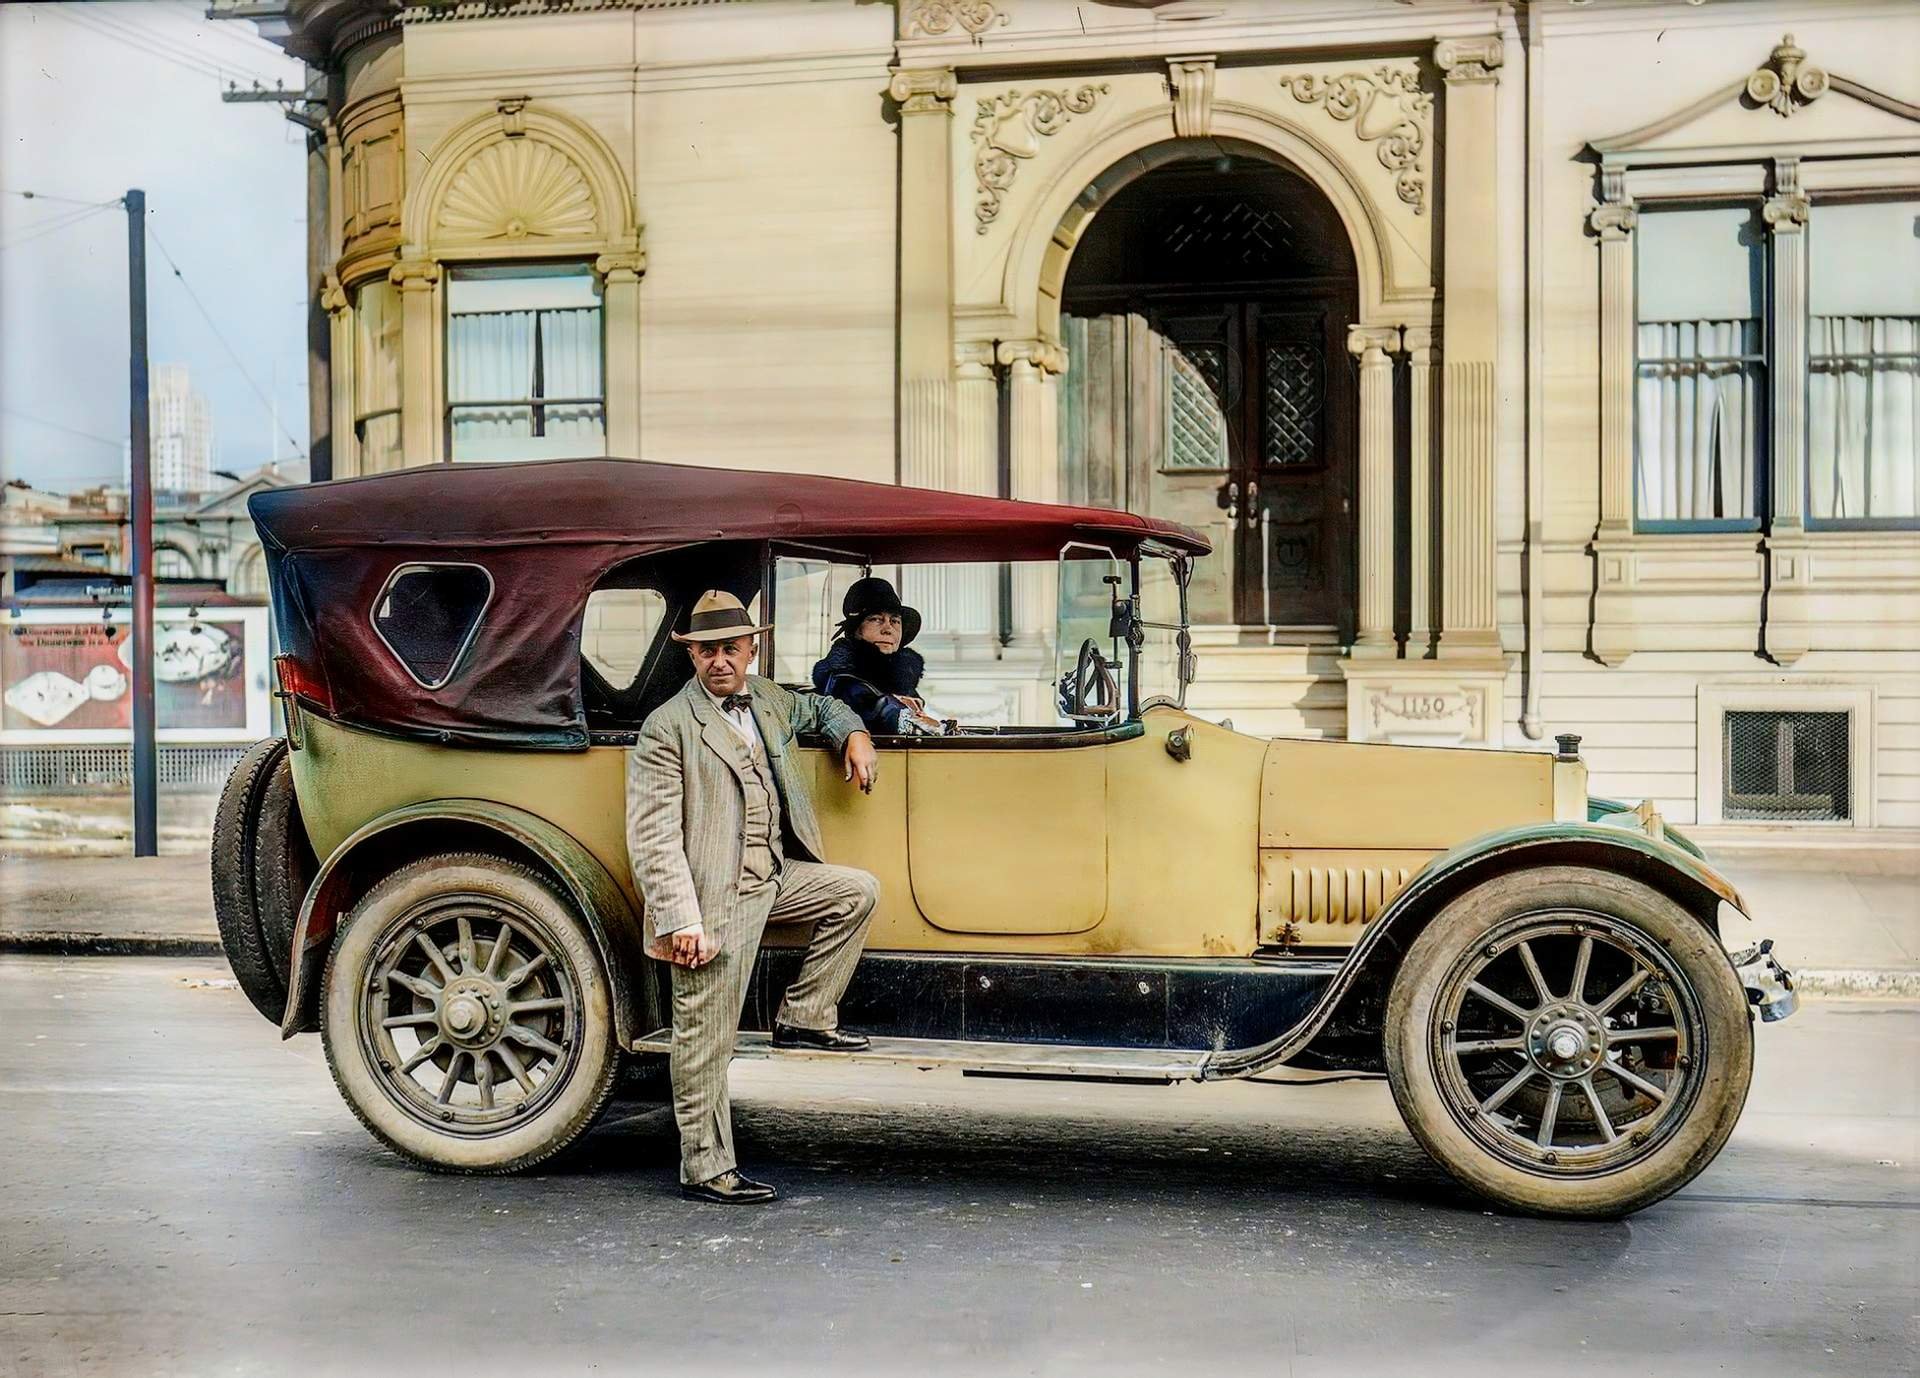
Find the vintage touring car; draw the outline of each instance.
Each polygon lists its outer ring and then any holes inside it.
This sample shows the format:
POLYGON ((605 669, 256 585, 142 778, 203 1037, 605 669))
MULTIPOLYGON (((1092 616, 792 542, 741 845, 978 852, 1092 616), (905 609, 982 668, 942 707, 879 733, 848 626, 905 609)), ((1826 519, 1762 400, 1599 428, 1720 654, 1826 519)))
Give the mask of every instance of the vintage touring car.
MULTIPOLYGON (((842 1018, 874 1040, 855 1060, 1073 1078, 1208 1082, 1285 1066, 1383 1071, 1412 1134, 1461 1181, 1511 1208, 1598 1217, 1642 1208, 1692 1179, 1727 1141, 1750 1086, 1754 1017, 1784 1018, 1796 999, 1732 886, 1651 809, 1589 798, 1575 738, 1554 754, 1245 737, 1182 708, 1193 668, 1184 592, 1207 543, 1190 529, 1124 512, 1018 502, 830 478, 607 460, 431 468, 262 492, 249 501, 268 555, 287 735, 257 746, 236 768, 219 805, 212 884, 227 954, 245 992, 288 1036, 318 1029, 341 1093, 375 1136, 420 1164, 453 1171, 506 1172, 538 1163, 577 1139, 606 1104, 622 1071, 657 1079, 668 1037, 667 981, 648 957, 622 828, 624 756, 645 716, 687 681, 690 662, 667 635, 708 586, 761 601, 763 673, 803 688, 850 580, 878 568, 942 611, 925 632, 930 710, 953 710, 941 733, 877 738, 882 771, 870 797, 849 786, 819 741, 770 741, 809 758, 829 857, 878 875, 883 895, 842 1018)), ((760 953, 740 1053, 771 1056, 764 1031, 796 958, 777 937, 760 953)))

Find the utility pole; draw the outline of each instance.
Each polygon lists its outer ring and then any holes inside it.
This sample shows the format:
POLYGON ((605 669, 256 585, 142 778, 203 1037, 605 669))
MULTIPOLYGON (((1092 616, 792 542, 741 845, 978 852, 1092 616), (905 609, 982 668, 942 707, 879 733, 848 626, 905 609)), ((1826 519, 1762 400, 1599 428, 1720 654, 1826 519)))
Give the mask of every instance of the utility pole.
POLYGON ((147 317, 144 190, 129 189, 124 202, 128 219, 129 282, 132 589, 131 667, 132 675, 132 761, 135 857, 157 856, 157 758, 155 725, 154 648, 153 507, 151 479, 149 377, 147 317))

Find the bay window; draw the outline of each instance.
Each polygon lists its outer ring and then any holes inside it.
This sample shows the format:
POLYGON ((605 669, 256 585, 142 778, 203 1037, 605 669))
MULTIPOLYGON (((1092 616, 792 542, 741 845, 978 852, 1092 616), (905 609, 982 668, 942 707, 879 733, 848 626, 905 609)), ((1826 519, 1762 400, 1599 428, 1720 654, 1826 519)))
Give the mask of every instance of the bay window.
POLYGON ((518 460, 598 456, 605 453, 603 313, 594 275, 583 263, 454 268, 449 282, 446 360, 448 451, 454 461, 518 460))
POLYGON ((399 290, 384 277, 361 285, 354 293, 354 332, 353 405, 355 434, 360 456, 361 472, 378 472, 402 467, 401 400, 402 321, 399 290))
POLYGON ((1808 518, 1815 525, 1889 523, 1920 518, 1920 199, 1816 202, 1809 223, 1808 518))

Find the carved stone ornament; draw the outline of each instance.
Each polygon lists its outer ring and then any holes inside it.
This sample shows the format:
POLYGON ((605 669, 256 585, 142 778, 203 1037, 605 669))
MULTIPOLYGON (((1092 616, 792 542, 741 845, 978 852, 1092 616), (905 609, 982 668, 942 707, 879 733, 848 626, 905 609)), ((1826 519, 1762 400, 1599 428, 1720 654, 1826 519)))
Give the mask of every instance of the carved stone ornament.
POLYGON ((496 111, 501 116, 503 132, 506 138, 522 138, 526 132, 525 111, 530 99, 526 95, 499 99, 496 103, 496 111))
POLYGON ((331 315, 336 315, 346 309, 350 304, 350 300, 338 278, 330 272, 326 275, 319 299, 319 306, 331 315))
POLYGON ((1425 213, 1427 186, 1423 161, 1432 109, 1432 96, 1420 88, 1417 68, 1380 66, 1371 73, 1349 72, 1327 77, 1311 73, 1281 77, 1281 83, 1299 103, 1321 106, 1332 119, 1352 125, 1356 136, 1364 142, 1377 143, 1378 161, 1394 175, 1397 196, 1418 214, 1425 213))
POLYGON ((389 281, 403 292, 431 290, 441 279, 441 267, 439 263, 430 259, 414 258, 403 258, 392 265, 389 271, 389 281))
POLYGON ((1504 63, 1504 47, 1498 35, 1488 34, 1479 36, 1443 39, 1436 45, 1434 55, 1435 64, 1442 69, 1449 83, 1497 82, 1497 70, 1504 63))
POLYGON ((1202 138, 1212 136, 1211 120, 1215 83, 1215 58, 1209 57, 1169 59, 1169 82, 1173 96, 1173 117, 1176 136, 1183 138, 1202 138))
POLYGON ((573 161, 551 144, 523 137, 492 144, 475 154, 460 170, 439 208, 438 233, 452 239, 513 241, 589 238, 597 234, 597 209, 585 178, 573 161))
POLYGON ((1472 737, 1479 733, 1479 700, 1478 695, 1449 690, 1416 692, 1374 692, 1368 697, 1374 723, 1384 729, 1390 720, 1426 727, 1441 727, 1463 718, 1465 735, 1472 737))
POLYGON ((1746 94, 1755 104, 1769 108, 1782 117, 1791 117, 1801 106, 1817 99, 1830 88, 1830 79, 1825 69, 1805 63, 1806 52, 1795 44, 1792 33, 1788 33, 1772 51, 1767 62, 1749 75, 1746 81, 1746 94))
POLYGON ((1013 185, 1019 162, 1033 158, 1040 150, 1039 138, 1054 136, 1074 115, 1090 112, 1110 87, 1102 82, 1063 90, 1023 92, 1017 89, 979 101, 971 136, 975 151, 974 165, 980 193, 975 206, 976 232, 984 235, 1000 212, 1004 195, 1013 185))
POLYGON ((1006 25, 1009 15, 1000 12, 991 0, 924 0, 908 15, 902 30, 902 37, 926 36, 938 37, 949 33, 957 26, 977 40, 991 27, 1006 25))
POLYGON ((888 93, 906 114, 951 113, 951 103, 957 95, 957 81, 952 68, 896 69, 890 78, 888 93))

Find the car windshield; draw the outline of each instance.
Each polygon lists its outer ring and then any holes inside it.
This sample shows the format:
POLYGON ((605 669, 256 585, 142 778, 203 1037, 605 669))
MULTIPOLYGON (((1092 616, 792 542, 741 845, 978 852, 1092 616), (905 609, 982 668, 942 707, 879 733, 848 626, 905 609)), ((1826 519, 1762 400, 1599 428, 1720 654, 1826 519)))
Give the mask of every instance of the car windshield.
POLYGON ((772 581, 771 648, 761 672, 788 686, 816 688, 882 717, 869 721, 877 730, 934 733, 975 728, 1057 732, 1097 730, 1129 720, 1146 704, 1183 701, 1185 560, 1144 551, 1136 563, 1103 547, 1073 545, 1057 561, 870 566, 826 553, 796 552, 776 557, 772 581))

